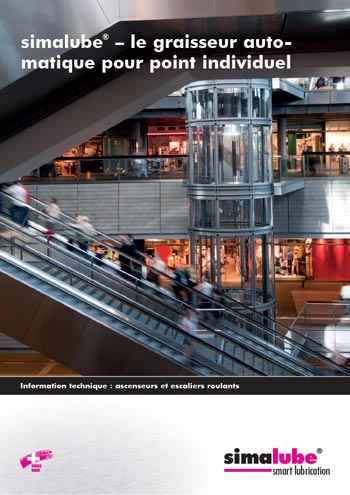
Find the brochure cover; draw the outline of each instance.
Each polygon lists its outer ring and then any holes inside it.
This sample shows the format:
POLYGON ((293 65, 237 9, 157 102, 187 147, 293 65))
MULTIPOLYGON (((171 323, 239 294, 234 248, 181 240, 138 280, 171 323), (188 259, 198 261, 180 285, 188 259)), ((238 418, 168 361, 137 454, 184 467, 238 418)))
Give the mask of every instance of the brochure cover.
POLYGON ((346 484, 346 417, 349 406, 350 347, 350 268, 348 199, 350 144, 349 2, 342 0, 295 1, 146 0, 0 0, 0 295, 0 356, 1 430, 0 494, 13 495, 103 495, 227 495, 235 492, 276 494, 314 491, 322 495, 346 484))

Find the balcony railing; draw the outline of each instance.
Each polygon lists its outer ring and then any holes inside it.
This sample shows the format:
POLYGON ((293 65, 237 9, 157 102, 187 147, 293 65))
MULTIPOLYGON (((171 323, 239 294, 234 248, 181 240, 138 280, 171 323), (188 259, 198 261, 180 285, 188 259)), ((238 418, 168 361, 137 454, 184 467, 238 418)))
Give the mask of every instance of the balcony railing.
MULTIPOLYGON (((23 177, 26 182, 64 181, 75 182, 97 181, 148 180, 184 179, 187 177, 188 155, 159 156, 79 157, 61 157, 33 171, 30 175, 23 177)), ((301 155, 288 155, 284 156, 278 155, 273 156, 273 167, 274 181, 279 182, 290 178, 327 177, 331 176, 342 178, 349 177, 350 151, 336 152, 312 152, 301 155)))
POLYGON ((349 367, 350 363, 350 329, 349 325, 350 321, 350 307, 348 302, 338 301, 308 301, 300 313, 291 327, 291 331, 295 330, 306 336, 312 336, 313 340, 320 343, 329 349, 333 354, 327 356, 339 364, 349 367))
POLYGON ((127 180, 152 180, 181 179, 187 174, 187 163, 188 159, 187 155, 148 156, 144 155, 136 156, 100 156, 88 157, 70 156, 60 157, 47 164, 33 171, 30 175, 25 177, 25 181, 71 181, 75 182, 86 181, 99 181, 112 180, 116 181, 127 180))
POLYGON ((338 177, 340 178, 349 177, 349 173, 350 151, 338 152, 328 152, 318 153, 312 152, 301 155, 273 156, 274 181, 279 182, 286 179, 299 177, 303 178, 312 177, 338 177))
POLYGON ((321 77, 295 78, 284 78, 284 80, 296 86, 301 87, 304 91, 319 90, 341 90, 350 88, 350 77, 340 76, 325 77, 319 76, 321 77))

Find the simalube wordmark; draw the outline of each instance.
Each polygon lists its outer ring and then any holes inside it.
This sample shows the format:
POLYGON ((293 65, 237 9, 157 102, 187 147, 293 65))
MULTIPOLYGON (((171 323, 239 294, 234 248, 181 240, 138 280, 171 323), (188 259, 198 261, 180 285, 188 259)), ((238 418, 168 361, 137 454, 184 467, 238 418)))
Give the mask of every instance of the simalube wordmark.
POLYGON ((276 476, 329 476, 331 472, 330 468, 325 468, 318 465, 323 450, 319 448, 314 452, 304 453, 295 448, 293 448, 286 452, 282 452, 279 448, 273 448, 266 452, 261 453, 251 452, 247 453, 241 452, 240 448, 236 448, 231 452, 224 454, 224 465, 234 465, 234 467, 224 468, 224 473, 269 473, 276 476))

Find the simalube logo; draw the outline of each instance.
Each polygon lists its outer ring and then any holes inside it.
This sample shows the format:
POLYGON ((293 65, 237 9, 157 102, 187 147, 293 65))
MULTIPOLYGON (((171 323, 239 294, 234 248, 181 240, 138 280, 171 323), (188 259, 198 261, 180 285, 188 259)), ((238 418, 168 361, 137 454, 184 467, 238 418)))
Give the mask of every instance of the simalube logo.
POLYGON ((260 453, 243 453, 239 448, 235 448, 233 451, 224 455, 224 461, 225 465, 234 465, 234 467, 228 468, 224 468, 224 473, 270 473, 275 476, 288 476, 293 475, 300 476, 327 476, 331 474, 330 469, 318 466, 319 458, 323 451, 319 448, 314 452, 303 453, 296 448, 293 448, 286 452, 280 451, 280 448, 272 448, 271 451, 260 453))
POLYGON ((31 470, 31 472, 40 472, 42 467, 42 461, 47 460, 49 460, 53 458, 53 452, 50 450, 41 450, 39 451, 33 452, 23 457, 19 461, 23 469, 29 466, 30 466, 31 470))

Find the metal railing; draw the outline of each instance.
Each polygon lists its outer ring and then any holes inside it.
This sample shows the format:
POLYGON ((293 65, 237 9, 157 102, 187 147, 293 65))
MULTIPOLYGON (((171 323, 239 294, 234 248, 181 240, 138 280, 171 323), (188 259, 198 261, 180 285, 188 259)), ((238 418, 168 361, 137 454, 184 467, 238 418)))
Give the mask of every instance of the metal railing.
POLYGON ((152 180, 181 179, 186 175, 187 171, 188 155, 160 155, 152 156, 146 155, 128 156, 93 156, 89 157, 75 156, 69 156, 59 157, 35 170, 28 176, 24 176, 26 181, 34 182, 55 181, 59 182, 66 181, 76 182, 97 181, 143 180, 152 180))
MULTIPOLYGON (((168 180, 175 179, 186 180, 188 168, 188 156, 184 155, 151 157, 147 156, 134 157, 130 156, 118 157, 60 157, 53 163, 45 165, 35 170, 29 175, 24 177, 25 181, 29 183, 95 182, 109 181, 168 180)), ((350 150, 338 151, 332 152, 308 152, 301 155, 288 155, 284 156, 278 155, 273 155, 273 173, 274 181, 278 182, 286 178, 325 177, 345 177, 349 175, 350 164, 350 150)))
POLYGON ((350 365, 350 360, 347 364, 347 361, 350 357, 350 303, 345 301, 334 301, 308 301, 302 309, 290 328, 303 332, 306 337, 311 334, 313 336, 313 340, 321 343, 329 349, 331 353, 331 357, 337 362, 346 366, 350 365))
POLYGON ((301 155, 273 156, 273 161, 274 181, 278 182, 285 179, 297 178, 320 177, 349 177, 350 151, 336 151, 332 152, 312 152, 301 155))

